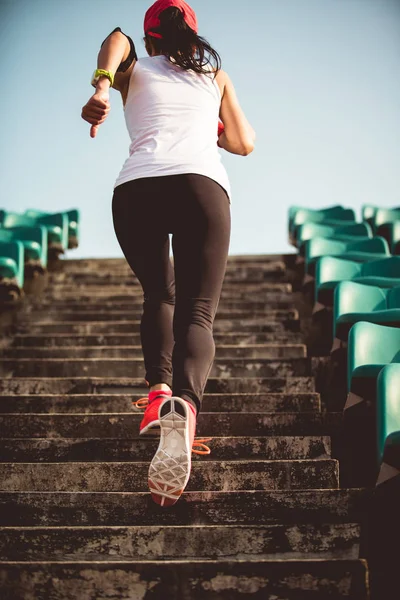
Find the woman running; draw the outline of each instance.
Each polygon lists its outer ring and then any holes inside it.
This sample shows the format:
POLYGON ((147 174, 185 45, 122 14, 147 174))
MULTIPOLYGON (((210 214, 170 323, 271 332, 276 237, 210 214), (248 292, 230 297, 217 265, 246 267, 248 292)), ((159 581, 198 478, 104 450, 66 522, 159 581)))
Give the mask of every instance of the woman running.
POLYGON ((238 102, 231 80, 221 68, 220 57, 204 38, 198 36, 197 18, 192 8, 182 0, 158 0, 147 11, 144 19, 145 45, 148 57, 138 59, 132 39, 117 28, 103 41, 92 83, 97 90, 82 109, 82 118, 91 124, 90 136, 94 137, 110 111, 109 86, 121 92, 126 123, 131 140, 129 154, 115 183, 112 204, 114 229, 125 258, 142 286, 144 302, 140 330, 145 367, 145 377, 149 392, 139 434, 160 434, 160 444, 150 465, 148 483, 153 500, 164 507, 174 504, 185 489, 190 476, 192 447, 204 390, 215 356, 213 325, 226 268, 231 233, 230 186, 217 146, 234 154, 247 155, 253 150, 255 135, 238 102), (173 267, 170 259, 169 234, 172 234, 173 267))

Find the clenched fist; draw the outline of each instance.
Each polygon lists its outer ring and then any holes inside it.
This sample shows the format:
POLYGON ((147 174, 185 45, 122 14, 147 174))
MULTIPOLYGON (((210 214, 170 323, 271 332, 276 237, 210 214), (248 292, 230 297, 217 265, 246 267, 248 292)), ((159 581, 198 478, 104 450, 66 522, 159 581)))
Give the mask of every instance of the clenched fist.
POLYGON ((110 110, 109 95, 109 91, 96 91, 95 93, 83 107, 81 115, 84 120, 91 124, 90 135, 93 139, 96 136, 98 128, 105 120, 110 110))

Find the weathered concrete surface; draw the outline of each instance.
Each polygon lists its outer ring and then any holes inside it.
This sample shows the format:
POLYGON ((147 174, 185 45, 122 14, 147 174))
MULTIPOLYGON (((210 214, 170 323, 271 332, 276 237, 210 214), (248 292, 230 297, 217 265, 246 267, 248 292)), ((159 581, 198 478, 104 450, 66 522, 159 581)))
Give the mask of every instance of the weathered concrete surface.
POLYGON ((359 523, 366 510, 369 495, 366 491, 354 488, 349 490, 337 489, 291 490, 214 491, 184 492, 179 503, 170 508, 166 511, 154 503, 147 492, 0 492, 0 525, 5 526, 32 526, 139 525, 165 525, 216 524, 256 524, 359 523))
MULTIPOLYGON (((24 395, 0 395, 0 413, 44 413, 48 414, 57 413, 126 413, 131 411, 143 414, 143 410, 136 408, 132 403, 140 399, 143 395, 132 393, 134 394, 62 394, 40 395, 36 394, 24 395)), ((252 394, 203 394, 202 412, 320 412, 320 396, 315 393, 297 393, 292 394, 276 393, 257 393, 252 394)))
POLYGON ((115 560, 206 559, 210 560, 223 559, 302 558, 340 558, 357 559, 359 550, 358 544, 360 529, 359 524, 347 524, 301 525, 220 525, 160 526, 100 527, 48 527, 20 528, 4 527, 0 529, 0 561, 17 560, 87 560, 106 561, 115 560))
MULTIPOLYGON (((135 439, 139 434, 139 426, 142 419, 142 414, 134 414, 129 413, 77 414, 54 414, 50 415, 29 413, 25 414, 0 414, 0 429, 2 437, 19 438, 27 437, 64 438, 122 438, 135 439)), ((341 413, 248 413, 232 413, 200 412, 196 432, 198 436, 220 436, 222 431, 226 436, 246 435, 251 436, 282 435, 310 436, 331 435, 335 434, 340 430, 342 419, 341 413)))
MULTIPOLYGON (((140 439, 100 438, 30 438, 24 439, 0 438, 0 462, 24 462, 111 461, 151 461, 159 443, 157 437, 140 439)), ((330 438, 326 436, 280 436, 250 437, 213 437, 211 442, 212 454, 203 456, 194 455, 192 460, 196 461, 213 460, 242 460, 247 458, 273 460, 305 459, 328 458, 330 454, 330 438)))
POLYGON ((168 511, 152 503, 147 486, 147 468, 158 442, 156 437, 138 437, 142 413, 132 408, 131 401, 147 395, 139 334, 143 295, 137 280, 122 261, 87 260, 58 266, 45 295, 23 308, 14 327, 0 345, 0 491, 0 600, 134 599, 143 600, 229 600, 248 598, 267 600, 302 600, 344 598, 368 600, 365 564, 358 560, 359 532, 368 497, 363 490, 339 490, 338 463, 330 454, 341 432, 342 413, 323 413, 303 344, 299 316, 284 267, 294 257, 239 257, 229 262, 214 328, 217 352, 198 422, 197 437, 211 437, 211 456, 193 456, 191 479, 180 501, 168 511))
POLYGON ((15 600, 17 594, 25 600, 36 600, 47 596, 54 600, 98 600, 107 592, 107 600, 135 599, 147 600, 153 597, 181 600, 218 600, 233 600, 247 598, 258 600, 311 600, 328 598, 332 600, 347 598, 354 600, 366 600, 368 595, 367 570, 365 560, 311 560, 249 561, 236 559, 231 561, 173 561, 163 560, 156 563, 149 561, 140 562, 136 561, 118 562, 108 564, 92 562, 46 563, 0 563, 0 582, 4 600, 15 600))
MULTIPOLYGON (((56 333, 78 334, 82 335, 87 334, 128 333, 139 333, 140 329, 140 320, 95 321, 89 322, 85 318, 83 322, 77 321, 65 321, 63 322, 43 321, 39 323, 19 323, 18 328, 19 333, 29 332, 31 334, 40 334, 45 333, 49 334, 56 333)), ((284 333, 288 331, 293 332, 299 331, 299 321, 295 319, 290 319, 286 321, 267 321, 263 318, 247 318, 242 320, 240 327, 240 332, 251 333, 284 333)), ((214 332, 221 333, 235 332, 237 328, 236 322, 229 320, 219 320, 214 323, 214 332)))
MULTIPOLYGON (((134 377, 145 376, 144 362, 142 358, 48 358, 39 358, 13 359, 1 358, 0 363, 0 373, 2 377, 78 377, 83 375, 94 376, 125 377, 130 375, 134 377)), ((215 358, 210 373, 211 377, 229 378, 234 376, 239 377, 284 377, 310 375, 310 359, 304 358, 215 358)))
MULTIPOLYGON (((63 358, 67 359, 72 355, 76 358, 138 358, 142 359, 142 349, 140 345, 135 346, 131 345, 109 347, 107 346, 95 345, 97 346, 77 346, 73 347, 49 348, 34 347, 32 348, 8 348, 0 349, 0 357, 17 359, 26 358, 63 358)), ((235 344, 227 345, 221 345, 216 348, 216 359, 227 358, 302 358, 306 357, 306 347, 301 344, 291 344, 273 344, 265 345, 261 344, 255 345, 239 346, 235 344)))
MULTIPOLYGON (((145 395, 149 392, 142 377, 138 378, 86 377, 60 378, 30 377, 22 378, 0 378, 0 394, 57 394, 101 394, 106 393, 119 394, 133 393, 145 395)), ((244 377, 233 377, 225 379, 210 377, 207 381, 205 393, 264 393, 268 392, 281 393, 303 393, 315 391, 314 380, 310 377, 278 377, 266 378, 244 377)))
MULTIPOLYGON (((96 346, 106 346, 110 348, 114 346, 136 345, 140 345, 140 333, 124 333, 92 335, 76 335, 63 333, 49 335, 45 334, 32 335, 24 334, 4 337, 1 343, 1 348, 20 347, 39 347, 44 348, 55 347, 96 346)), ((217 351, 221 345, 232 345, 244 347, 247 345, 256 345, 261 344, 270 345, 274 344, 279 345, 286 343, 290 345, 302 343, 298 333, 292 332, 258 333, 250 333, 228 332, 226 333, 214 333, 214 339, 217 351)))
MULTIPOLYGON (((308 460, 268 461, 264 460, 226 461, 194 461, 187 490, 219 490, 224 491, 243 490, 301 489, 338 488, 338 466, 337 461, 330 459, 308 460)), ((0 491, 84 491, 148 491, 147 479, 149 462, 132 462, 84 463, 0 463, 0 491)))

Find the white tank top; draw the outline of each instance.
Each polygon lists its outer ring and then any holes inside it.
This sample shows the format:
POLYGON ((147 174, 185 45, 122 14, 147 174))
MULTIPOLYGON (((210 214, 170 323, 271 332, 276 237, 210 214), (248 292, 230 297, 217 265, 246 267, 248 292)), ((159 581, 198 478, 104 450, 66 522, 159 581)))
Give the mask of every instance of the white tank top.
POLYGON ((124 163, 114 186, 139 178, 188 173, 194 173, 204 175, 216 181, 226 190, 229 198, 231 194, 228 176, 222 163, 217 143, 217 133, 221 94, 213 74, 198 74, 193 71, 186 71, 177 65, 173 64, 163 55, 138 59, 132 71, 126 103, 124 109, 125 119, 131 142, 129 149, 129 156, 124 163))

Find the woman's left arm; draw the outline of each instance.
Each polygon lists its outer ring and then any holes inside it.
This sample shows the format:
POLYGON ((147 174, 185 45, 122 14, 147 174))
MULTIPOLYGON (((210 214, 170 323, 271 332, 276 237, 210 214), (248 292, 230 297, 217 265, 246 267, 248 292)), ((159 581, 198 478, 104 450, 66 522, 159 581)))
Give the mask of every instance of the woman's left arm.
MULTIPOLYGON (((98 55, 97 68, 106 70, 117 76, 115 77, 113 87, 122 93, 133 67, 134 59, 129 69, 117 74, 117 70, 129 58, 132 53, 132 45, 126 35, 119 31, 113 31, 106 39, 103 43, 98 55)), ((83 119, 91 124, 90 135, 93 139, 96 136, 98 128, 105 120, 110 110, 109 95, 110 82, 107 77, 101 76, 96 86, 96 91, 83 108, 81 115, 83 119)))

